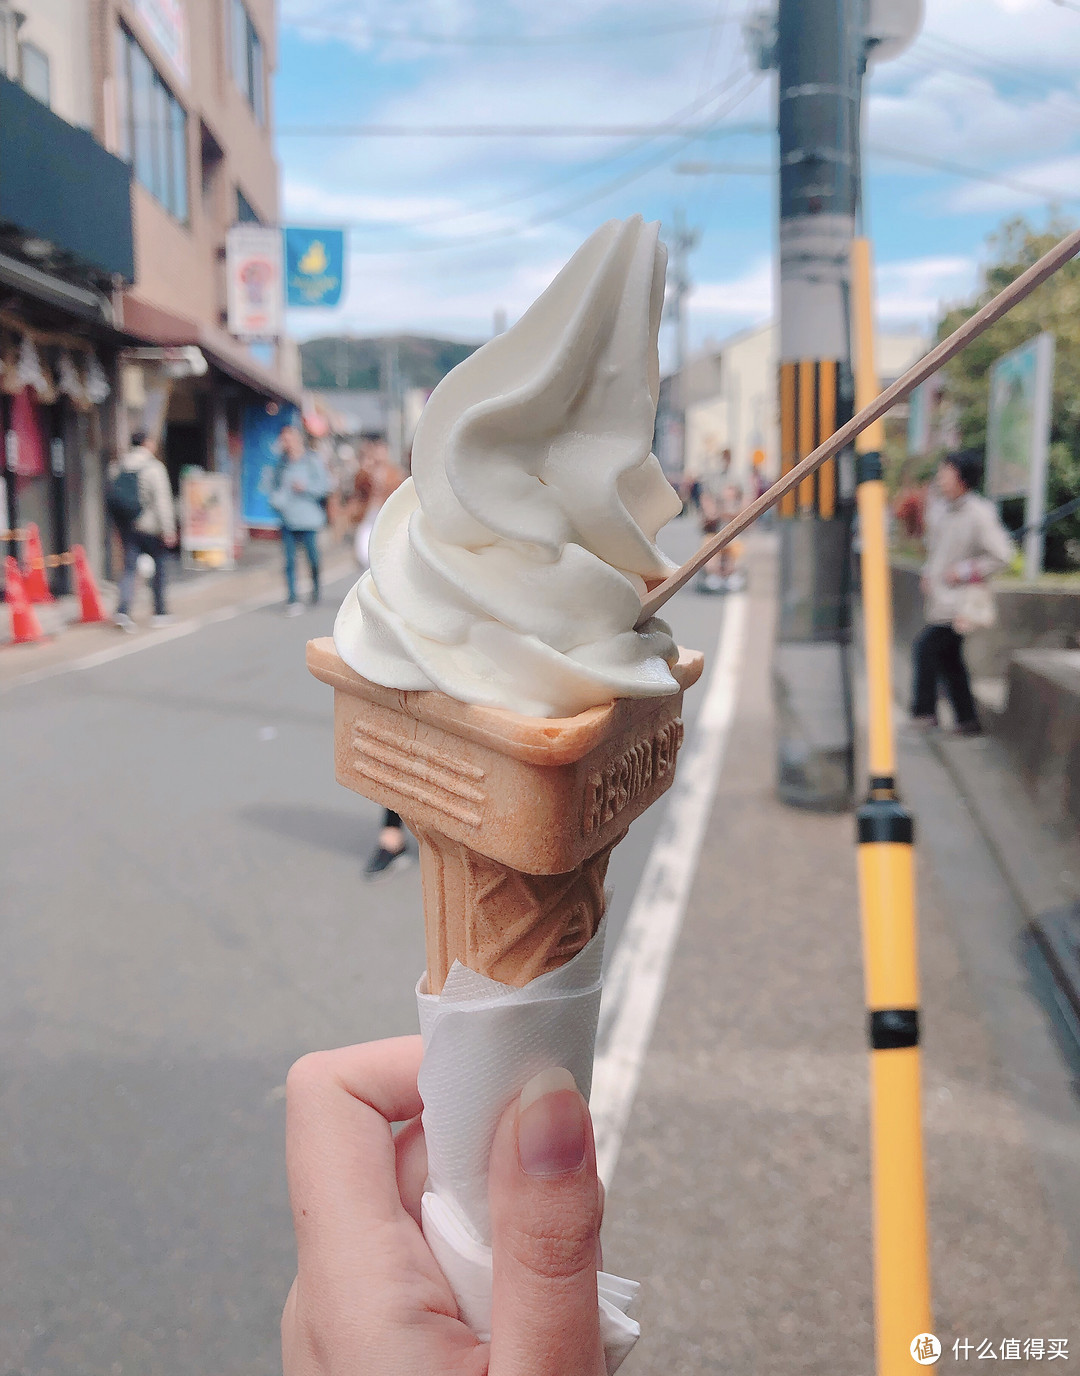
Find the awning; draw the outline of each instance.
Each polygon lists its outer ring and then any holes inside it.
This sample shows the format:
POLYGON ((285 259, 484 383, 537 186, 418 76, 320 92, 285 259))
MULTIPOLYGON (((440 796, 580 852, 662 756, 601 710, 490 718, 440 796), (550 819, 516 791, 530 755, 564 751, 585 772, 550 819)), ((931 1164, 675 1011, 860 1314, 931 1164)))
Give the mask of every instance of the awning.
POLYGON ((301 392, 253 359, 240 344, 223 330, 203 325, 140 299, 129 291, 123 297, 123 327, 126 332, 150 344, 166 347, 192 345, 200 348, 210 361, 223 372, 261 395, 299 407, 301 403, 301 392))

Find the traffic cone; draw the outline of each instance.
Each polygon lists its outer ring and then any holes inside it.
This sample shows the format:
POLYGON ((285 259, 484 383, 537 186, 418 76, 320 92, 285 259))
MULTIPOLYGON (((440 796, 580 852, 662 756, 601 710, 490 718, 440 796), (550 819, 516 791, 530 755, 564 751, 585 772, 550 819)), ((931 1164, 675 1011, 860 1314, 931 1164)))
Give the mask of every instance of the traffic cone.
POLYGON ((39 603, 53 602, 55 600, 47 584, 43 551, 38 524, 32 522, 27 524, 24 551, 26 569, 23 575, 23 584, 26 595, 30 602, 39 603))
POLYGON ((72 547, 73 564, 77 590, 80 600, 81 609, 80 624, 106 621, 108 619, 84 549, 80 544, 72 547))
POLYGON ((11 615, 11 637, 10 644, 31 643, 45 639, 39 620, 27 596, 18 564, 15 558, 9 555, 6 559, 6 582, 5 599, 9 606, 11 615))

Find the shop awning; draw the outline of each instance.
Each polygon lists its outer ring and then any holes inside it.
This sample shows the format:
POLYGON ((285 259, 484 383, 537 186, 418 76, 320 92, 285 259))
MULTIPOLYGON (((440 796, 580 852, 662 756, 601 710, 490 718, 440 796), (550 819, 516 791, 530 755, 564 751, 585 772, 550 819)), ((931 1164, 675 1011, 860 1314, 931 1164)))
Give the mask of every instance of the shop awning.
POLYGON ((299 407, 301 403, 301 392, 253 359, 240 344, 224 331, 204 325, 146 302, 130 291, 123 297, 123 325, 125 332, 149 344, 167 347, 193 345, 201 349, 211 363, 220 370, 260 395, 299 407))

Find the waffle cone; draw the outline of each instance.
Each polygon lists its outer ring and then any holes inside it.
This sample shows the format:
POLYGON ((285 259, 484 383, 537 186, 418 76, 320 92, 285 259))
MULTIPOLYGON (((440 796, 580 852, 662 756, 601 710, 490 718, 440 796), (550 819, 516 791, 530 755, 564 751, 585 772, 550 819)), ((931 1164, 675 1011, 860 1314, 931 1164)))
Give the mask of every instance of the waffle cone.
POLYGON ((660 698, 624 698, 564 719, 534 718, 499 709, 466 705, 437 691, 403 692, 371 683, 344 665, 329 637, 309 642, 307 657, 310 672, 335 689, 335 760, 337 781, 401 815, 419 841, 424 898, 428 991, 438 993, 454 960, 504 983, 520 986, 571 959, 595 933, 604 911, 604 881, 610 853, 632 822, 671 785, 682 734, 682 692, 701 676, 702 655, 684 650, 673 670, 680 691, 660 698))

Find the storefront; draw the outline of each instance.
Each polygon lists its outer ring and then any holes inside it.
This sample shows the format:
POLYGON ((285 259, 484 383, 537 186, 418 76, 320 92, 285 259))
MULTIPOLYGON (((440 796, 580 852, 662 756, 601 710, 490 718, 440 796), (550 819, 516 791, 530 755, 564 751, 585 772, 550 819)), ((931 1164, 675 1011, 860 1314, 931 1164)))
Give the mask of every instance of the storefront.
MULTIPOLYGON (((3 462, 0 466, 0 553, 22 554, 21 543, 9 535, 32 522, 39 527, 45 555, 60 554, 77 542, 85 546, 92 565, 101 572, 105 551, 103 489, 105 468, 114 454, 114 410, 117 351, 126 341, 114 307, 118 288, 134 278, 129 166, 103 149, 87 131, 66 122, 15 83, 0 76, 0 429, 3 435, 3 462)), ((49 575, 55 591, 67 590, 66 569, 60 566, 49 575)))
MULTIPOLYGON (((274 444, 281 427, 297 417, 301 395, 229 335, 168 312, 128 292, 124 304, 124 328, 142 342, 121 353, 122 401, 121 427, 126 435, 138 427, 156 438, 178 499, 184 500, 186 478, 199 479, 198 494, 212 491, 199 475, 228 474, 228 503, 233 529, 233 559, 238 558, 247 539, 279 524, 261 498, 257 488, 265 465, 274 461, 274 444), (202 366, 190 365, 196 356, 202 366)), ((217 558, 213 547, 204 559, 187 562, 221 567, 231 561, 217 558)))
MULTIPOLYGON (((100 510, 105 441, 111 421, 109 372, 113 369, 112 351, 77 336, 31 326, 25 318, 11 311, 0 311, 0 423, 4 436, 4 472, 0 480, 0 527, 10 531, 37 525, 45 554, 63 553, 77 543, 90 550, 92 564, 101 567, 103 528, 100 510)), ((68 569, 60 565, 50 571, 49 581, 54 594, 68 591, 68 569)))

